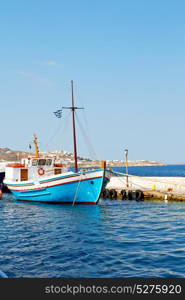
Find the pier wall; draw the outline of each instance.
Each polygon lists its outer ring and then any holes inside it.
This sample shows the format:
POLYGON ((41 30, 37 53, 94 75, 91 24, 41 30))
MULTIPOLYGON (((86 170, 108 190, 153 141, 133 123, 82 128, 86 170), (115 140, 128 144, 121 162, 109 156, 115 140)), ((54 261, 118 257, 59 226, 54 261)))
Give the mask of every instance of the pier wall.
POLYGON ((121 191, 126 190, 134 191, 139 190, 143 191, 145 199, 150 198, 161 199, 168 200, 185 201, 185 177, 144 177, 134 176, 128 175, 128 188, 127 185, 127 181, 125 176, 112 176, 109 183, 107 184, 106 189, 111 190, 116 190, 118 200, 121 196, 121 191))

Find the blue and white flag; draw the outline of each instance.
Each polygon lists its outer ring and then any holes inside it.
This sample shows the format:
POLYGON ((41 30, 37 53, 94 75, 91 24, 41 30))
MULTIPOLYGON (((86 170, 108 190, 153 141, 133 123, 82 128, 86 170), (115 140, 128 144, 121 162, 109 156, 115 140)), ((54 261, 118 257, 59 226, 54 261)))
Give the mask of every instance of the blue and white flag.
POLYGON ((62 110, 58 110, 54 112, 54 113, 57 118, 61 118, 62 116, 62 110))

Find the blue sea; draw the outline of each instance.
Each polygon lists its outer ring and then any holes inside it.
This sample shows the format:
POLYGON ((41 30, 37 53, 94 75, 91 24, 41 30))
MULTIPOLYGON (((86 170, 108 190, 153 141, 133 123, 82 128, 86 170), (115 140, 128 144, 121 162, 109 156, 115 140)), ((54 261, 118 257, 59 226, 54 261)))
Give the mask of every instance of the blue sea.
MULTIPOLYGON (((99 277, 160 277, 165 278, 170 277, 185 278, 185 203, 142 202, 101 199, 97 206, 82 206, 39 204, 15 201, 10 194, 5 194, 0 202, 0 269, 9 277, 38 277, 51 278, 57 277, 74 278, 99 277)), ((135 175, 152 176, 185 176, 185 166, 177 166, 147 167, 131 167, 135 175)), ((121 167, 118 171, 124 171, 121 167)))
MULTIPOLYGON (((130 175, 143 176, 148 176, 155 177, 153 176, 165 177, 169 177, 167 176, 173 177, 177 176, 178 177, 185 177, 185 165, 162 165, 164 166, 157 165, 159 166, 132 166, 128 167, 128 172, 130 175)), ((113 167, 112 169, 115 171, 123 173, 126 173, 126 171, 125 167, 113 167)))

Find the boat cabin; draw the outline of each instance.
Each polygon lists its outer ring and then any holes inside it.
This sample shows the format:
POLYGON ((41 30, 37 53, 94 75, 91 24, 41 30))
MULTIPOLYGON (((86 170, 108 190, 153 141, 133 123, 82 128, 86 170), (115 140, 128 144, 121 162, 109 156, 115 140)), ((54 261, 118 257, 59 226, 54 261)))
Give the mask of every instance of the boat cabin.
POLYGON ((8 164, 6 167, 6 179, 7 179, 18 182, 21 181, 26 181, 31 180, 37 178, 38 180, 43 178, 44 177, 49 177, 55 175, 61 174, 65 172, 67 172, 67 168, 63 166, 63 164, 55 158, 47 157, 40 158, 33 157, 29 157, 21 160, 21 163, 8 164))

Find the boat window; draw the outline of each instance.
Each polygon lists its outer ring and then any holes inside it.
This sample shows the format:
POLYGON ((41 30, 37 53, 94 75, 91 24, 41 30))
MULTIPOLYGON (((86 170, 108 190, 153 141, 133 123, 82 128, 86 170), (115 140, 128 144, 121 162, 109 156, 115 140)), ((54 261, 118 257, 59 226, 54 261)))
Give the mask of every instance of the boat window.
POLYGON ((32 162, 32 166, 37 166, 38 162, 38 160, 37 159, 33 159, 32 162))
POLYGON ((47 166, 51 165, 52 161, 52 159, 47 159, 46 161, 46 165, 49 165, 47 166))
POLYGON ((42 166, 46 164, 46 159, 39 159, 38 161, 38 165, 41 165, 42 166))

